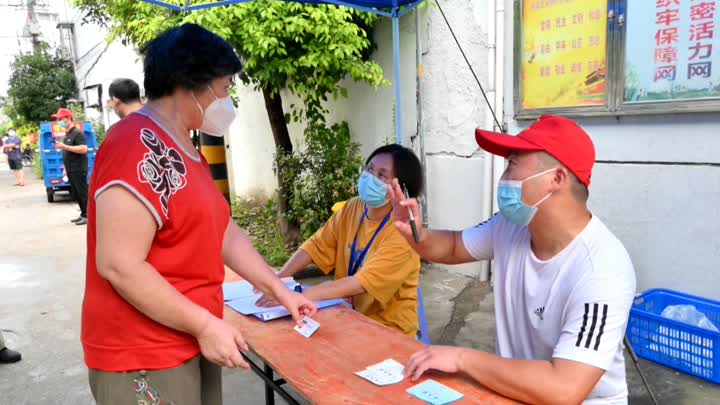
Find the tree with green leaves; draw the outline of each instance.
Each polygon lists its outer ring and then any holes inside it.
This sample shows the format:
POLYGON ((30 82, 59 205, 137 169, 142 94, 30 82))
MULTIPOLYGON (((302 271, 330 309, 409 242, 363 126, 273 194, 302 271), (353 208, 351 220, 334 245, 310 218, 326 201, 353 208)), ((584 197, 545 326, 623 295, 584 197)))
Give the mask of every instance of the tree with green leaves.
MULTIPOLYGON (((309 5, 283 1, 257 0, 242 4, 200 10, 189 13, 180 13, 132 0, 73 0, 85 14, 85 19, 105 25, 111 30, 111 35, 139 47, 165 29, 187 22, 198 23, 229 41, 243 58, 245 65, 243 81, 262 92, 276 148, 276 171, 279 187, 279 204, 281 228, 287 240, 291 242, 299 239, 298 222, 287 216, 295 179, 288 176, 282 165, 294 151, 287 125, 290 120, 307 120, 309 124, 324 123, 323 103, 330 97, 347 96, 347 91, 340 83, 347 76, 377 86, 385 83, 380 65, 368 60, 373 48, 372 28, 377 16, 345 7, 329 5, 309 5), (304 106, 292 107, 291 111, 284 110, 280 91, 285 89, 302 98, 304 106)), ((174 4, 183 5, 185 0, 176 0, 174 4)), ((193 4, 210 2, 205 0, 193 4)))
POLYGON ((57 109, 66 105, 67 100, 75 97, 77 93, 75 76, 72 62, 68 60, 59 52, 51 52, 45 45, 37 52, 30 54, 23 54, 17 55, 11 65, 12 73, 9 83, 7 100, 4 105, 4 111, 13 121, 14 125, 19 126, 26 124, 36 125, 40 122, 49 120, 51 114, 55 113, 57 109))

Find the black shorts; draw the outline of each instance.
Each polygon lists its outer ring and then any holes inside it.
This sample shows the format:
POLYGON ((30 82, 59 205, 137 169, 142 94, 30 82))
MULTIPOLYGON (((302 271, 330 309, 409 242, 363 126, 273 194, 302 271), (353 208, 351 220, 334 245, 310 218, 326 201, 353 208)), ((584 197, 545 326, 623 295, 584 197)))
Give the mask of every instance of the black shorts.
POLYGON ((22 159, 8 159, 10 170, 14 171, 18 171, 23 169, 22 159))

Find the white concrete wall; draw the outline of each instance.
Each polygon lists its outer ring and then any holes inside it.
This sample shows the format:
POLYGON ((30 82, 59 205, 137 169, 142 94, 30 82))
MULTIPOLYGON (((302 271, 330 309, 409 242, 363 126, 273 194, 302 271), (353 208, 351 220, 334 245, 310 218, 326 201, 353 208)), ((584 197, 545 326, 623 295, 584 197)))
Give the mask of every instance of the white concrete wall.
MULTIPOLYGON (((487 219, 492 213, 492 196, 491 157, 477 147, 474 137, 474 130, 478 127, 492 128, 492 118, 479 89, 437 7, 429 6, 428 30, 423 57, 426 74, 422 81, 423 101, 423 121, 425 142, 428 191, 427 201, 429 227, 436 229, 464 229, 487 219)), ((474 70, 492 102, 495 96, 495 5, 493 1, 463 1, 459 2, 442 2, 443 9, 474 70)), ((478 275, 485 276, 481 262, 460 266, 446 266, 449 270, 473 276, 478 275)))
POLYGON ((239 101, 237 118, 232 125, 229 134, 226 138, 226 145, 229 149, 229 156, 232 162, 231 185, 232 193, 240 197, 245 198, 257 196, 265 198, 271 195, 277 188, 277 182, 272 169, 272 162, 275 148, 262 94, 250 88, 242 87, 237 90, 237 96, 239 101))
MULTIPOLYGON (((137 82, 141 89, 141 95, 144 95, 143 86, 143 73, 142 62, 138 53, 133 47, 123 45, 118 38, 111 43, 107 43, 108 32, 103 28, 95 24, 82 24, 82 13, 68 5, 67 20, 60 20, 74 22, 75 26, 77 53, 76 76, 80 93, 80 98, 86 101, 86 105, 96 102, 96 90, 89 90, 93 94, 85 100, 86 92, 82 89, 88 86, 102 84, 102 106, 109 99, 108 90, 112 81, 118 78, 128 78, 137 82)), ((86 116, 93 119, 101 118, 107 128, 120 119, 110 110, 105 109, 101 112, 96 109, 86 109, 86 116)))
MULTIPOLYGON (((720 288, 715 280, 720 263, 720 240, 716 237, 720 226, 720 179, 720 139, 717 135, 720 124, 720 113, 645 116, 641 117, 577 119, 594 140, 598 160, 611 162, 595 164, 590 191, 590 208, 623 242, 631 256, 636 270, 639 291, 654 288, 667 288, 720 300, 720 288), (635 164, 629 162, 657 162, 635 164)), ((512 119, 513 73, 513 55, 509 48, 505 55, 505 115, 509 123, 509 133, 515 133, 528 125, 527 121, 519 122, 512 119)), ((506 0, 505 43, 512 43, 512 0, 506 0)))
MULTIPOLYGON (((139 55, 132 48, 122 45, 118 39, 109 45, 103 41, 106 34, 97 26, 79 26, 79 21, 76 26, 79 54, 82 55, 89 51, 91 52, 77 64, 78 68, 76 73, 81 99, 85 99, 87 93, 81 89, 87 86, 102 84, 102 96, 101 105, 104 106, 109 96, 109 87, 113 80, 120 78, 128 78, 137 82, 141 89, 141 95, 144 95, 143 86, 143 70, 139 55), (101 40, 104 42, 92 51, 89 50, 101 40)), ((102 118, 106 128, 118 121, 119 117, 110 110, 105 109, 101 112, 95 109, 86 109, 86 113, 89 118, 102 118)), ((96 98, 96 90, 88 90, 93 94, 86 100, 86 105, 90 102, 94 103, 96 98)))
MULTIPOLYGON (((272 170, 272 161, 275 147, 261 92, 248 88, 243 88, 238 91, 240 101, 238 106, 239 114, 231 129, 231 133, 228 139, 233 163, 233 177, 234 191, 238 196, 271 195, 278 186, 272 170)), ((348 90, 348 99, 340 99, 329 102, 328 122, 348 121, 353 137, 361 146, 361 155, 366 156, 374 149, 388 142, 395 142, 395 127, 393 115, 394 95, 392 86, 375 88, 366 83, 348 80, 344 83, 348 90)), ((401 39, 402 77, 401 84, 403 112, 403 142, 408 146, 410 137, 416 133, 416 94, 414 17, 410 15, 401 20, 401 39)), ((393 73, 392 50, 392 31, 390 19, 378 21, 375 33, 378 48, 372 56, 382 67, 387 80, 392 82, 393 73)), ((291 124, 289 128, 295 147, 302 147, 302 125, 291 124)), ((300 100, 287 92, 282 92, 285 111, 289 113, 291 104, 299 104, 300 100)))

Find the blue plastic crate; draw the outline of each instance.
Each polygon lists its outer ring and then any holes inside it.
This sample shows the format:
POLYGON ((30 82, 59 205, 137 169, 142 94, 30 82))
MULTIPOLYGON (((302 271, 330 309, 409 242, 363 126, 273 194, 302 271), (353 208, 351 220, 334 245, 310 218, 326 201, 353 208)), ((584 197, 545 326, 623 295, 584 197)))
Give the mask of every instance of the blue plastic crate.
POLYGON ((627 331, 627 335, 634 351, 640 357, 677 370, 715 383, 720 385, 720 333, 661 317, 660 313, 669 305, 693 305, 708 317, 716 327, 720 328, 720 303, 710 300, 665 289, 652 289, 636 298, 630 313, 627 331))

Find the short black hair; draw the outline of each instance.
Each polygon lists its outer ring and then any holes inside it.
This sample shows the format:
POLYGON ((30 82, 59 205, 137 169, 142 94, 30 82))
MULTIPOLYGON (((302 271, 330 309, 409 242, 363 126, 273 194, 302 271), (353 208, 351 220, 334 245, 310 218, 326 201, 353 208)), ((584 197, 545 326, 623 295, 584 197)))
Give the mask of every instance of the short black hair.
POLYGON ((410 149, 398 144, 390 144, 378 148, 372 152, 366 160, 365 165, 367 166, 376 155, 383 154, 387 154, 392 155, 395 174, 401 186, 407 187, 408 194, 412 198, 418 197, 423 188, 423 169, 420 161, 413 151, 410 149))
POLYGON ((140 89, 138 84, 133 80, 126 78, 120 78, 114 80, 109 87, 109 94, 111 98, 116 98, 124 103, 140 102, 140 89))
POLYGON ((214 79, 241 72, 243 65, 238 55, 229 43, 215 34, 196 24, 189 23, 167 30, 146 44, 140 51, 144 56, 144 85, 147 97, 151 100, 172 94, 178 87, 190 90, 199 90, 205 87, 214 79))

